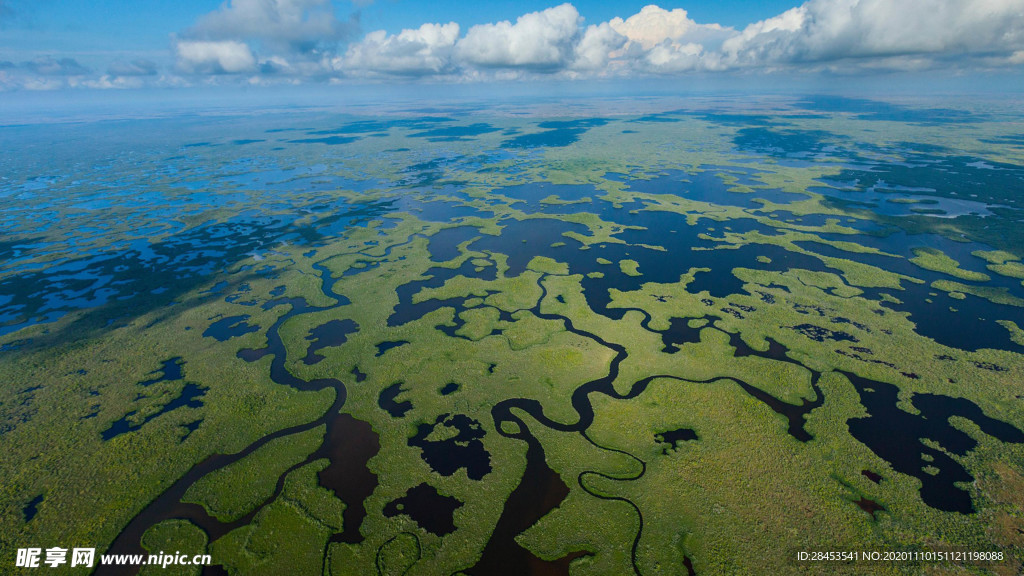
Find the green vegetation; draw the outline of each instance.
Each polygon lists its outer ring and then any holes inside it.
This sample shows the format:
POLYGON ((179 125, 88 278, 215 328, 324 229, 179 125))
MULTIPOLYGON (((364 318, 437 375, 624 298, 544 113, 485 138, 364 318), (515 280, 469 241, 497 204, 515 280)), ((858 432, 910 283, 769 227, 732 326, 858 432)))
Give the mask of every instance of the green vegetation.
POLYGON ((980 273, 961 269, 956 261, 938 250, 926 248, 916 248, 913 251, 916 257, 909 259, 912 263, 925 269, 939 272, 953 276, 964 280, 976 282, 986 282, 990 279, 987 275, 980 273))
POLYGON ((323 442, 324 427, 320 426, 307 432, 296 434, 273 440, 238 462, 224 467, 204 477, 190 487, 183 498, 184 502, 199 503, 212 515, 222 522, 231 522, 240 518, 271 497, 274 493, 278 479, 286 470, 299 463, 323 442))
POLYGON ((619 261, 620 271, 628 276, 642 276, 638 269, 640 264, 634 260, 625 259, 619 261))
MULTIPOLYGON (((960 444, 923 435, 921 465, 909 472, 853 434, 850 422, 878 419, 855 378, 872 379, 906 417, 928 415, 928 402, 970 402, 987 417, 1024 431, 1024 349, 1021 239, 1007 213, 946 215, 941 190, 933 200, 886 193, 879 212, 839 185, 848 165, 900 166, 957 161, 961 154, 1020 162, 1011 150, 988 156, 977 142, 1000 129, 995 121, 952 127, 874 120, 768 104, 740 120, 701 108, 666 113, 657 122, 630 112, 568 128, 565 145, 512 147, 510 138, 551 132, 534 115, 467 113, 467 118, 363 117, 282 113, 281 117, 184 125, 173 146, 127 164, 111 161, 109 186, 130 191, 142 177, 173 226, 126 202, 101 217, 94 208, 66 208, 38 238, 57 247, 0 263, 0 287, 26 270, 40 272, 24 295, 46 290, 46 273, 63 249, 131 261, 123 245, 172 242, 162 265, 192 284, 132 300, 138 278, 115 276, 106 317, 86 308, 0 335, 0 478, 0 552, 39 543, 109 547, 143 509, 160 518, 140 536, 144 550, 208 553, 231 574, 460 574, 475 567, 495 540, 524 507, 506 511, 506 502, 541 473, 549 493, 526 495, 544 507, 508 540, 537 558, 552 562, 573 554, 572 575, 685 574, 687 561, 701 574, 863 573, 863 565, 799 566, 790 560, 793 549, 958 548, 1007 551, 1004 565, 965 568, 964 573, 1013 575, 1024 565, 1024 443, 1000 440, 967 409, 950 418, 923 417, 929 427, 950 425, 960 444), (214 237, 242 245, 254 211, 273 224, 228 260, 194 271, 173 269, 214 237), (948 471, 958 465, 971 479, 946 488, 967 493, 973 514, 942 510, 927 503, 921 486, 948 471), (192 470, 205 472, 178 492, 196 513, 185 521, 158 498, 192 470), (466 130, 478 122, 495 130, 438 145, 419 134, 440 125, 466 130), (312 120, 354 141, 338 145, 300 142, 312 120), (229 143, 258 129, 266 137, 257 162, 229 143), (427 521, 407 499, 423 492, 437 497, 427 521), (587 188, 551 195, 528 188, 540 182, 587 188), (943 321, 977 328, 985 334, 943 333, 943 321), (955 129, 967 151, 941 148, 955 129), (922 205, 944 217, 897 213, 922 205), (333 437, 341 417, 359 425, 333 437), (964 256, 967 241, 988 245, 964 256)), ((101 166, 102 151, 86 151, 57 167, 101 166)), ((36 231, 22 222, 0 251, 29 243, 36 231)), ((920 573, 920 566, 872 565, 881 574, 920 573)))
POLYGON ((1005 288, 1000 288, 981 286, 968 285, 954 281, 938 280, 931 284, 932 287, 951 294, 956 293, 968 294, 980 297, 998 304, 1003 304, 1011 306, 1024 307, 1024 299, 1014 296, 1005 288))
MULTIPOLYGON (((142 544, 147 554, 156 555, 163 554, 173 554, 184 551, 190 561, 197 555, 206 553, 207 537, 198 527, 186 520, 167 520, 150 528, 143 536, 142 544)), ((177 576, 198 576, 201 572, 203 567, 192 565, 171 565, 165 566, 146 565, 139 570, 143 576, 158 574, 169 574, 177 576)))

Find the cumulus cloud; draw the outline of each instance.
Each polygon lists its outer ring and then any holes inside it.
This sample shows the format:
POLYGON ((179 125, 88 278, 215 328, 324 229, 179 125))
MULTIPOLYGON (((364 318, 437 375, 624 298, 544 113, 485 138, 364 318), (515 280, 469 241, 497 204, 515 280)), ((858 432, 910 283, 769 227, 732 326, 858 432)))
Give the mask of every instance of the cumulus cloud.
POLYGON ((734 30, 715 24, 699 24, 690 18, 685 10, 678 8, 668 11, 656 5, 649 5, 642 8, 640 12, 624 20, 619 17, 614 18, 608 23, 615 31, 647 50, 666 44, 700 44, 719 43, 732 34, 734 30))
POLYGON ((518 18, 515 24, 505 21, 496 23, 473 26, 456 46, 458 56, 464 63, 483 68, 519 68, 541 70, 557 70, 571 63, 580 34, 581 17, 573 5, 567 3, 539 12, 528 13, 518 18))
POLYGON ((194 26, 186 32, 185 36, 191 39, 212 40, 258 41, 266 44, 271 51, 284 51, 307 52, 314 49, 323 42, 340 40, 349 34, 351 24, 339 22, 334 13, 334 8, 330 0, 229 0, 217 10, 202 16, 194 26))
POLYGON ((247 44, 237 41, 200 41, 182 40, 175 45, 179 68, 185 73, 212 74, 231 74, 254 71, 257 63, 255 57, 247 44))
POLYGON ((615 17, 608 23, 615 31, 628 39, 625 49, 613 56, 621 60, 631 61, 630 69, 660 73, 675 73, 692 70, 719 68, 720 62, 716 52, 723 42, 735 34, 735 30, 715 24, 700 24, 690 18, 685 10, 678 8, 669 11, 655 5, 649 5, 642 8, 640 12, 626 19, 615 17))
POLYGON ((194 26, 182 32, 175 42, 179 71, 192 74, 234 74, 255 72, 270 75, 323 76, 327 66, 336 53, 338 44, 350 38, 358 28, 358 15, 353 15, 348 21, 340 21, 335 14, 335 8, 331 0, 227 0, 219 9, 201 16, 194 26))
POLYGON ((1010 53, 1024 46, 1024 0, 903 0, 896 2, 885 0, 811 0, 774 18, 754 23, 723 44, 723 53, 731 65, 746 66, 834 62, 849 59, 873 59, 877 62, 914 60, 925 65, 934 59, 989 54, 996 52, 1010 53))
POLYGON ((336 60, 335 65, 339 68, 366 73, 384 73, 406 75, 418 75, 448 73, 453 70, 452 54, 461 29, 457 23, 451 22, 447 24, 423 24, 420 28, 413 30, 406 29, 395 35, 389 35, 383 30, 370 33, 361 41, 350 45, 343 58, 336 60))
POLYGON ((621 48, 628 42, 628 38, 615 30, 610 23, 606 22, 599 25, 592 25, 587 28, 576 48, 576 56, 572 65, 573 69, 595 71, 607 69, 612 59, 612 54, 621 48))

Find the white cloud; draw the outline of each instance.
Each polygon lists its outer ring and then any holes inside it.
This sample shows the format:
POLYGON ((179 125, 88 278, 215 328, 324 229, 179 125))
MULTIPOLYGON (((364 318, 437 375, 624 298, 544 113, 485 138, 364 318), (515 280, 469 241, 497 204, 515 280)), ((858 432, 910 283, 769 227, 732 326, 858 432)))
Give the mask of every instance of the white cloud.
POLYGON ((354 15, 349 21, 338 21, 332 0, 226 0, 219 9, 201 16, 194 25, 181 33, 175 44, 179 71, 191 74, 221 74, 256 73, 264 75, 318 78, 332 73, 330 65, 337 52, 338 44, 350 37, 358 27, 358 17, 354 15))
POLYGON ((600 71, 606 70, 611 62, 612 54, 621 48, 628 42, 627 38, 615 30, 608 22, 589 26, 576 48, 576 58, 571 67, 578 70, 600 71))
POLYGON ((611 56, 628 64, 627 68, 635 72, 650 72, 660 74, 671 74, 699 70, 716 70, 722 67, 718 51, 724 41, 736 35, 736 30, 714 24, 697 24, 682 7, 669 10, 650 3, 628 18, 614 17, 607 23, 616 32, 629 40, 625 47, 611 56))
POLYGON ((459 25, 453 21, 447 24, 423 24, 420 28, 413 30, 407 29, 396 35, 389 35, 383 30, 370 33, 361 41, 350 45, 343 58, 338 59, 336 64, 338 68, 366 73, 382 73, 412 75, 437 74, 450 72, 453 66, 452 55, 460 30, 459 25))
POLYGON ((1024 0, 842 0, 811 0, 774 18, 752 24, 735 37, 726 41, 722 47, 726 57, 732 65, 747 66, 835 62, 848 59, 875 59, 869 66, 891 59, 930 61, 1000 52, 1008 54, 1024 46, 1024 0))
POLYGON ((580 31, 581 17, 573 5, 566 3, 540 12, 528 13, 518 18, 515 25, 507 21, 474 26, 456 46, 457 53, 461 61, 474 66, 485 68, 518 68, 540 70, 559 70, 572 62, 580 31))
POLYGON ((698 44, 719 43, 734 33, 733 29, 723 27, 717 24, 702 25, 689 18, 685 10, 678 8, 668 11, 656 5, 649 5, 642 8, 640 12, 624 20, 618 17, 612 19, 609 23, 614 30, 640 46, 645 50, 651 50, 656 46, 668 43, 682 46, 686 44, 698 44))
POLYGON ((212 74, 233 74, 253 71, 256 67, 256 59, 247 44, 237 41, 203 41, 181 40, 175 45, 179 67, 185 73, 212 74))
POLYGON ((217 40, 257 41, 266 44, 271 51, 284 51, 307 52, 315 48, 322 42, 339 40, 349 32, 348 25, 340 22, 334 14, 334 8, 330 0, 229 0, 217 10, 202 16, 194 26, 184 34, 190 39, 217 40))
POLYGON ((648 70, 660 73, 675 73, 696 70, 707 67, 703 47, 695 43, 682 44, 666 42, 655 46, 644 55, 642 62, 648 70))
POLYGON ((723 42, 737 33, 734 29, 714 24, 700 24, 690 18, 685 10, 678 8, 669 11, 655 5, 649 5, 642 8, 640 12, 626 19, 617 17, 608 22, 610 26, 629 41, 621 52, 613 54, 614 58, 629 62, 629 68, 634 71, 645 71, 665 74, 704 69, 718 69, 721 61, 716 52, 723 42))

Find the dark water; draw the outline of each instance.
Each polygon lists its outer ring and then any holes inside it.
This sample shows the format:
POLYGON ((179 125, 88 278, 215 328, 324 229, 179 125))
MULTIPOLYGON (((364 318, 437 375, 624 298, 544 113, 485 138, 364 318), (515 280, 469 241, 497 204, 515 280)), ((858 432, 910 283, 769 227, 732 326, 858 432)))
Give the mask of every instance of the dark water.
POLYGON ((394 205, 397 210, 408 212, 419 219, 427 221, 440 222, 447 222, 466 217, 493 217, 493 213, 481 211, 473 207, 459 205, 461 203, 436 200, 424 201, 408 198, 401 198, 394 205))
POLYGON ((667 455, 679 448, 682 442, 697 440, 698 436, 694 430, 689 428, 681 428, 662 432, 654 435, 655 442, 669 445, 663 449, 663 454, 667 455))
POLYGON ((250 333, 261 330, 259 326, 249 325, 246 321, 251 317, 247 315, 239 315, 237 316, 225 317, 214 322, 203 332, 203 336, 213 338, 221 342, 250 333))
POLYGON ((990 138, 980 138, 979 141, 986 143, 1012 146, 1019 147, 1024 147, 1024 134, 1020 134, 1016 135, 1009 135, 990 138))
POLYGON ((340 136, 324 136, 326 137, 297 139, 289 141, 292 143, 310 144, 341 145, 347 144, 361 140, 357 137, 340 136))
POLYGON ((860 342, 857 338, 847 333, 818 326, 813 324, 806 323, 798 325, 792 327, 792 329, 800 333, 807 338, 819 342, 831 341, 836 342, 848 341, 851 342, 860 342))
POLYGON ((866 469, 861 472, 863 476, 864 476, 876 484, 880 484, 880 483, 883 478, 880 474, 866 469))
MULTIPOLYGON (((565 202, 575 202, 586 199, 594 199, 606 193, 592 185, 558 185, 539 182, 534 182, 496 189, 494 193, 520 201, 526 205, 519 204, 514 207, 524 211, 536 211, 546 209, 540 204, 543 199, 553 196, 565 202)), ((589 202, 576 205, 552 205, 545 208, 549 210, 561 210, 594 211, 589 202)))
POLYGON ((75 310, 88 310, 87 314, 70 328, 69 337, 85 336, 91 330, 104 329, 113 321, 124 322, 136 317, 171 306, 185 293, 198 287, 214 274, 221 273, 250 254, 284 242, 317 242, 326 237, 365 223, 392 209, 389 204, 351 205, 340 203, 314 209, 315 221, 309 225, 295 225, 296 213, 274 217, 243 213, 225 222, 210 222, 153 240, 139 238, 122 247, 112 244, 95 248, 87 255, 63 258, 41 269, 0 278, 0 336, 34 324, 56 321, 75 310))
POLYGON ((343 531, 331 537, 331 542, 359 543, 364 539, 359 529, 366 515, 364 502, 376 489, 378 482, 377 475, 368 469, 367 464, 380 450, 379 437, 369 424, 344 413, 340 413, 335 418, 323 445, 315 457, 327 457, 331 463, 317 475, 321 486, 332 491, 346 505, 343 515, 343 531))
POLYGON ((179 440, 179 444, 184 442, 194 432, 200 427, 204 420, 205 419, 198 419, 188 423, 183 424, 184 432, 179 440))
POLYGON ((421 131, 430 130, 441 124, 453 122, 453 118, 438 116, 424 116, 417 118, 380 119, 356 120, 343 124, 336 128, 309 131, 309 135, 360 134, 386 133, 394 129, 403 129, 421 131))
POLYGON ((460 227, 447 228, 440 231, 429 237, 428 248, 431 260, 435 262, 447 262, 457 257, 461 254, 458 249, 458 245, 470 240, 481 235, 480 229, 469 226, 458 226, 460 227))
POLYGON ((22 510, 25 522, 31 522, 38 512, 38 506, 44 501, 44 494, 39 494, 25 505, 22 510))
MULTIPOLYGON (((474 265, 468 260, 457 269, 441 268, 431 268, 427 274, 431 276, 427 280, 410 282, 399 287, 396 292, 399 298, 399 303, 388 319, 388 326, 400 326, 419 319, 433 311, 448 307, 454 308, 458 311, 462 311, 465 298, 461 297, 443 300, 433 299, 413 304, 413 297, 423 289, 428 288, 437 288, 443 286, 446 281, 457 276, 495 279, 497 274, 494 266, 486 267, 482 272, 477 272, 474 265)), ((451 336, 457 327, 448 331, 451 336)))
POLYGON ((889 463, 898 472, 918 478, 922 483, 920 494, 924 503, 939 510, 969 514, 975 512, 970 493, 955 484, 974 482, 974 477, 951 455, 964 456, 977 446, 977 441, 951 424, 948 420, 953 416, 958 416, 972 421, 985 433, 1004 442, 1024 443, 1024 432, 1009 424, 986 416, 978 406, 969 400, 934 394, 915 394, 911 401, 920 414, 906 412, 898 407, 898 388, 893 385, 864 378, 848 373, 843 373, 855 387, 869 416, 851 419, 847 422, 851 435, 889 463), (926 445, 921 441, 926 438, 941 446, 941 450, 926 445), (926 466, 936 468, 937 472, 932 474, 925 471, 926 466))
POLYGON ((509 270, 505 275, 516 276, 523 272, 531 259, 538 255, 547 256, 563 262, 579 251, 575 249, 580 243, 563 235, 571 231, 589 236, 586 226, 554 219, 535 219, 523 220, 507 219, 500 222, 503 227, 499 236, 484 235, 470 245, 472 250, 497 252, 507 255, 509 270), (567 246, 552 247, 552 244, 566 242, 567 246))
POLYGON ((409 341, 401 340, 396 341, 386 341, 376 344, 377 350, 376 357, 380 357, 390 350, 404 345, 409 344, 409 341))
POLYGON ((421 457, 434 471, 443 476, 450 476, 460 469, 465 469, 468 477, 473 480, 480 480, 492 471, 490 455, 482 443, 482 439, 486 433, 479 422, 463 414, 441 414, 432 424, 426 423, 418 425, 416 434, 408 440, 408 446, 421 448, 421 457), (427 438, 439 427, 455 428, 456 434, 447 434, 444 440, 431 440, 427 438))
MULTIPOLYGON (((777 203, 784 204, 805 199, 806 195, 790 193, 777 189, 758 188, 752 192, 736 192, 728 191, 732 184, 727 185, 718 174, 728 174, 734 176, 749 176, 749 173, 734 173, 725 170, 719 171, 711 167, 705 167, 704 171, 691 174, 683 171, 671 170, 662 175, 648 180, 636 179, 622 179, 628 183, 628 189, 647 194, 665 194, 674 195, 691 200, 726 206, 736 206, 744 208, 760 208, 763 204, 755 200, 762 199, 777 203)), ((741 179, 736 184, 762 185, 754 181, 741 179)))
POLYGON ((409 390, 402 388, 402 382, 397 382, 381 390, 378 399, 378 406, 389 414, 392 418, 402 418, 407 412, 413 408, 412 402, 408 400, 398 402, 396 397, 409 390))
POLYGON ((547 465, 542 447, 532 436, 525 435, 528 446, 526 458, 527 464, 520 483, 505 502, 503 512, 478 562, 473 567, 462 571, 471 576, 519 576, 528 574, 538 576, 568 576, 570 563, 577 558, 590 554, 586 551, 578 551, 554 561, 542 560, 518 544, 515 538, 560 504, 568 495, 569 489, 558 474, 547 465))
POLYGON ((317 364, 325 358, 317 352, 325 348, 340 346, 346 342, 349 335, 358 331, 358 324, 348 318, 343 320, 332 320, 312 329, 306 339, 311 342, 302 361, 307 365, 317 364))
POLYGON ((147 387, 160 382, 167 381, 175 381, 183 378, 183 367, 185 363, 181 356, 171 358, 162 362, 162 367, 152 373, 154 378, 137 383, 141 386, 147 387))
MULTIPOLYGON (((645 230, 627 230, 616 236, 629 244, 608 244, 591 250, 589 255, 578 254, 568 262, 573 273, 604 272, 604 278, 585 277, 581 282, 591 308, 609 317, 620 318, 623 312, 608 308, 610 301, 609 290, 636 291, 646 282, 674 283, 692 267, 709 268, 709 272, 699 272, 687 288, 691 293, 708 292, 711 296, 722 297, 743 292, 743 282, 733 275, 732 268, 741 267, 756 270, 784 271, 795 268, 823 271, 833 271, 816 258, 794 253, 773 245, 746 245, 736 249, 710 250, 694 250, 694 248, 712 248, 714 243, 698 238, 699 233, 708 233, 707 228, 688 225, 683 216, 665 212, 642 214, 635 224, 645 226, 645 230), (590 260, 599 256, 614 262, 625 259, 638 261, 640 276, 629 276, 619 271, 617 266, 601 266, 590 260), (642 245, 663 247, 665 251, 642 247, 642 245), (762 262, 758 257, 768 257, 770 262, 762 262)), ((754 220, 732 220, 726 224, 736 233, 760 228, 754 220)), ((766 229, 762 233, 774 235, 774 230, 766 229)))
MULTIPOLYGON (((674 353, 679 351, 679 346, 688 343, 696 343, 700 342, 700 333, 703 327, 691 328, 689 324, 691 320, 699 320, 696 318, 671 318, 669 328, 661 333, 662 339, 664 345, 663 352, 670 353, 674 353)), ((701 319, 711 321, 706 317, 701 319)))
MULTIPOLYGON (((915 195, 930 196, 939 199, 961 200, 986 205, 1000 205, 1015 208, 1021 200, 1018 193, 1024 183, 1024 167, 1017 165, 986 160, 981 163, 978 158, 959 155, 939 155, 933 150, 913 145, 906 145, 902 151, 908 156, 905 162, 878 164, 863 168, 852 167, 843 170, 828 181, 842 183, 850 183, 855 190, 864 191, 875 188, 913 191, 915 195)), ((1013 215, 1019 218, 1019 212, 1013 215)))
POLYGON ((389 503, 383 509, 384 516, 393 517, 401 514, 409 517, 425 530, 439 536, 443 536, 453 533, 456 529, 454 521, 454 511, 465 505, 457 499, 449 496, 440 495, 434 487, 424 483, 409 489, 404 496, 389 503))
POLYGON ((101 432, 101 436, 105 442, 121 435, 138 430, 152 420, 179 408, 185 407, 198 408, 203 407, 203 402, 200 398, 205 395, 208 389, 190 382, 185 384, 178 396, 166 403, 157 411, 150 414, 137 423, 132 423, 132 417, 136 414, 137 410, 130 411, 122 418, 111 423, 107 429, 101 432))
POLYGON ((950 241, 938 241, 931 236, 911 237, 900 234, 888 240, 862 236, 853 238, 831 235, 829 239, 842 239, 864 244, 902 256, 898 258, 882 255, 847 252, 827 245, 814 242, 797 242, 803 249, 828 257, 844 258, 920 279, 925 283, 901 281, 902 290, 884 289, 862 289, 865 297, 880 301, 883 291, 899 299, 903 303, 881 302, 887 308, 910 313, 910 320, 915 323, 915 332, 947 346, 971 351, 985 348, 1024 351, 1024 347, 1013 342, 1006 331, 996 320, 1012 320, 1024 326, 1024 308, 992 302, 980 297, 969 295, 963 300, 953 300, 944 293, 931 288, 931 283, 940 280, 952 280, 968 285, 1004 288, 1009 294, 1024 297, 1019 281, 997 275, 984 269, 981 259, 971 255, 971 251, 983 249, 982 245, 971 242, 963 245, 950 241), (964 269, 988 274, 991 280, 982 284, 959 279, 937 272, 923 269, 908 261, 914 256, 910 249, 914 247, 931 247, 939 243, 939 249, 961 262, 964 269))
POLYGON ((766 351, 759 351, 752 348, 743 341, 739 334, 730 334, 730 345, 734 347, 736 357, 754 356, 793 364, 811 372, 811 387, 815 394, 814 399, 802 398, 799 405, 784 402, 757 388, 741 380, 733 379, 743 390, 766 405, 778 414, 785 417, 788 421, 788 433, 796 439, 802 442, 807 442, 813 439, 812 435, 805 430, 806 417, 814 410, 823 405, 825 398, 823 393, 818 384, 821 373, 806 367, 799 362, 789 357, 787 348, 771 338, 767 339, 769 346, 766 351))
MULTIPOLYGON (((792 225, 821 227, 827 225, 829 221, 837 221, 841 225, 852 228, 864 233, 874 233, 885 232, 889 229, 875 221, 864 218, 841 217, 829 214, 796 214, 787 210, 774 210, 768 215, 772 218, 792 225)), ((832 235, 838 238, 843 238, 843 235, 832 235)), ((826 236, 823 234, 815 234, 822 237, 826 236)))
POLYGON ((591 128, 605 125, 609 121, 599 118, 591 118, 578 120, 541 122, 537 126, 544 131, 520 135, 504 141, 501 145, 502 148, 565 147, 574 143, 591 128))
POLYGON ((409 134, 412 137, 425 138, 429 141, 436 142, 471 141, 472 137, 499 131, 499 129, 487 123, 474 123, 469 125, 437 127, 422 131, 409 134))
POLYGON ((860 99, 829 95, 813 95, 805 98, 797 104, 802 108, 827 112, 845 112, 854 113, 858 119, 873 121, 898 122, 932 125, 955 124, 985 121, 986 116, 958 109, 938 108, 913 108, 876 100, 860 99))
POLYGON ((832 157, 837 151, 832 142, 838 137, 828 132, 817 130, 807 130, 768 128, 761 127, 740 128, 734 140, 734 144, 741 151, 781 158, 793 158, 810 159, 832 157))

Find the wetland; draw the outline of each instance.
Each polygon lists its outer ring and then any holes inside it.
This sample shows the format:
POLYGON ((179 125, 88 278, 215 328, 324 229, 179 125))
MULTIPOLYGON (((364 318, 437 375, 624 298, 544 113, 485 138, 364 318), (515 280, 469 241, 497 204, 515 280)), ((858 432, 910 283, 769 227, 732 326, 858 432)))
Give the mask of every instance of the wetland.
MULTIPOLYGON (((448 107, 432 113, 396 104, 365 110, 332 108, 0 127, 11 152, 0 160, 0 445, 4 450, 0 550, 5 555, 36 542, 84 542, 115 554, 178 549, 213 555, 208 574, 539 575, 805 573, 786 556, 793 549, 921 547, 1005 551, 1005 563, 969 566, 974 574, 1014 574, 1024 567, 1024 263, 1024 150, 1013 130, 1020 114, 993 104, 981 112, 954 101, 913 107, 869 100, 812 96, 650 100, 639 113, 623 101, 597 99, 569 115, 526 103, 448 107)), ((914 573, 915 568, 885 564, 877 573, 914 573)), ((95 574, 135 574, 130 568, 105 566, 95 574)))

